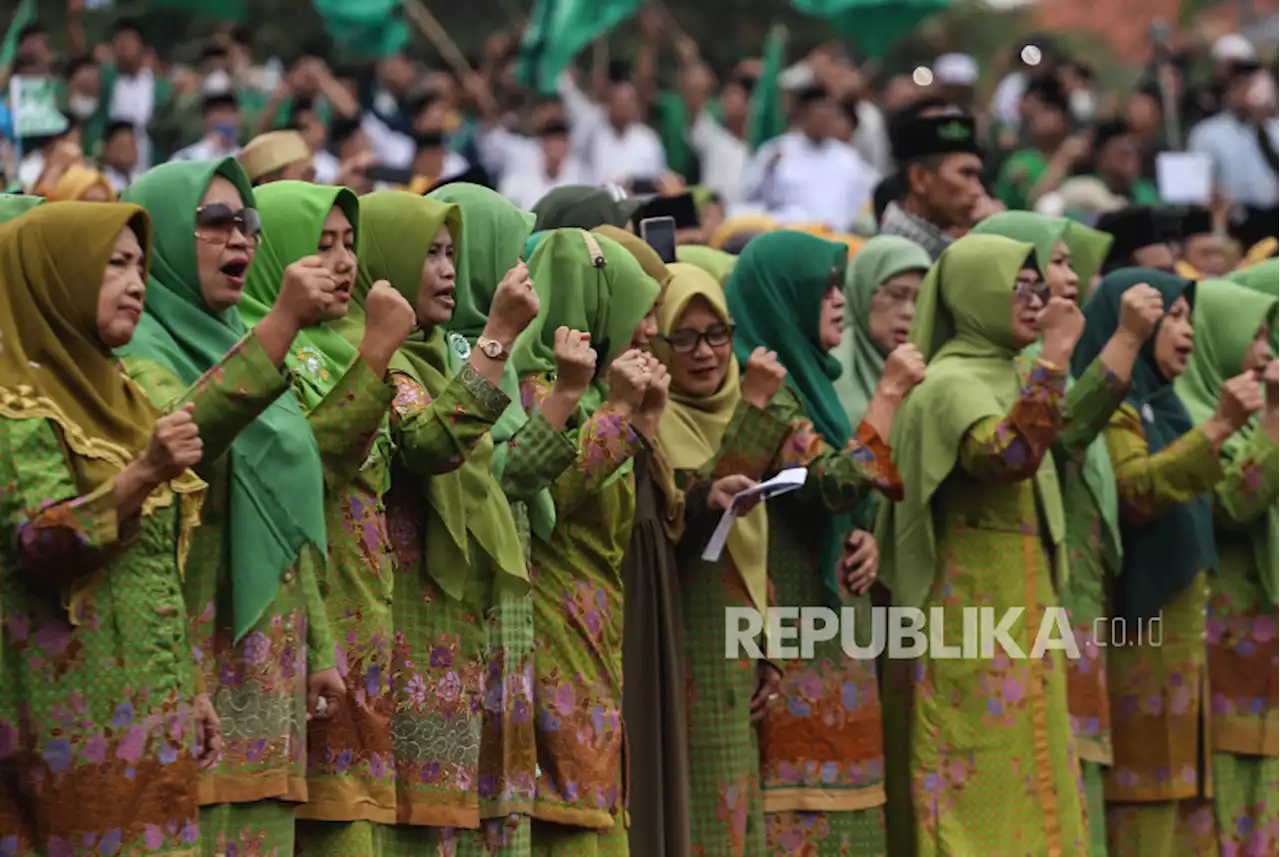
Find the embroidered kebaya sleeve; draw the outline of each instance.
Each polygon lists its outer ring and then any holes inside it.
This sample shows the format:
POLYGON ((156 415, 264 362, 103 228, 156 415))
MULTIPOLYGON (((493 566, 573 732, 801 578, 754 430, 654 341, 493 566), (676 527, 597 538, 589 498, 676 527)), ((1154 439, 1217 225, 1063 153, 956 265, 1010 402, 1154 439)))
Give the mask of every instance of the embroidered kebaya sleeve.
POLYGON ((757 481, 762 480, 779 454, 782 444, 792 432, 792 425, 768 412, 741 399, 737 404, 723 435, 719 449, 711 460, 699 470, 699 479, 709 482, 734 474, 741 474, 757 481))
POLYGON ((84 495, 79 495, 75 478, 66 463, 56 428, 44 419, 0 420, 0 493, 5 525, 11 530, 18 566, 33 577, 55 585, 65 585, 97 571, 125 547, 137 531, 137 518, 120 523, 116 511, 113 479, 84 495))
POLYGON ((1128 387, 1098 357, 1066 391, 1062 428, 1054 443, 1054 449, 1058 456, 1074 462, 1082 462, 1089 446, 1104 430, 1111 416, 1124 400, 1128 387))
POLYGON ((368 454, 397 391, 394 384, 377 376, 362 356, 357 356, 343 375, 314 410, 306 415, 317 443, 328 489, 337 490, 347 485, 357 475, 368 454))
POLYGON ((540 413, 534 413, 528 420, 506 443, 506 461, 500 481, 505 495, 516 500, 527 500, 548 487, 575 462, 578 448, 563 435, 555 430, 540 413))
POLYGON ((842 450, 829 445, 809 418, 795 392, 784 386, 770 401, 767 409, 772 416, 788 426, 790 434, 780 446, 772 470, 806 466, 808 473, 804 487, 797 493, 799 499, 818 503, 829 512, 845 512, 853 509, 874 489, 893 500, 901 499, 903 488, 900 476, 892 462, 891 449, 868 422, 861 423, 842 450))
POLYGON ((1138 412, 1126 402, 1113 415, 1104 434, 1117 479, 1117 488, 1121 518, 1126 523, 1141 524, 1156 518, 1170 507, 1189 501, 1213 488, 1224 476, 1218 455, 1209 439, 1199 427, 1194 428, 1155 454, 1151 455, 1138 412))
POLYGON ((971 427, 960 444, 959 463, 967 474, 980 480, 991 482, 1015 482, 1030 478, 1036 473, 1062 427, 1063 416, 1062 407, 1066 377, 1064 372, 1037 360, 1028 375, 1018 399, 1004 417, 991 416, 980 420, 971 427))
POLYGON ((1239 531, 1251 529, 1277 500, 1278 486, 1280 482, 1280 447, 1264 430, 1255 429, 1240 457, 1233 461, 1224 461, 1225 476, 1214 489, 1216 522, 1225 528, 1239 531))
POLYGON ((404 373, 393 372, 392 377, 396 390, 392 413, 392 427, 399 458, 408 469, 423 477, 452 471, 462 466, 474 447, 490 430, 510 401, 505 394, 467 364, 458 373, 434 401, 422 386, 404 373))
MULTIPOLYGON (((589 499, 612 474, 643 447, 643 440, 631 427, 629 419, 606 402, 570 436, 575 444, 576 453, 573 463, 557 477, 551 488, 558 514, 568 515, 589 499)), ((546 376, 532 376, 521 381, 521 400, 527 414, 535 415, 550 392, 551 379, 546 376)))
POLYGON ((250 333, 228 352, 221 361, 189 386, 185 385, 171 369, 146 358, 126 357, 122 361, 129 376, 144 389, 151 401, 167 414, 191 402, 195 407, 193 418, 199 429, 204 451, 202 463, 207 464, 222 457, 241 430, 251 423, 284 392, 289 389, 290 376, 273 364, 257 339, 250 333))

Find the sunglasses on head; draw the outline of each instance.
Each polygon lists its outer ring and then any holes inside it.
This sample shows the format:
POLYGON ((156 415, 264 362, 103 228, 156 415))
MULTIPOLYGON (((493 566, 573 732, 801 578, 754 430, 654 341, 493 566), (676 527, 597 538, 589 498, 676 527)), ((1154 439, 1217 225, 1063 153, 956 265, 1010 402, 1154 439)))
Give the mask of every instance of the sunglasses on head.
POLYGON ((672 336, 662 338, 671 348, 674 353, 692 353, 698 349, 702 341, 706 341, 711 348, 721 348, 730 344, 734 328, 730 325, 718 324, 710 327, 703 331, 697 331, 686 329, 674 331, 672 336))
POLYGON ((227 243, 233 231, 239 231, 249 243, 255 245, 261 241, 261 221, 259 213, 256 209, 248 207, 236 210, 223 203, 214 203, 197 207, 195 221, 197 236, 214 243, 227 243))

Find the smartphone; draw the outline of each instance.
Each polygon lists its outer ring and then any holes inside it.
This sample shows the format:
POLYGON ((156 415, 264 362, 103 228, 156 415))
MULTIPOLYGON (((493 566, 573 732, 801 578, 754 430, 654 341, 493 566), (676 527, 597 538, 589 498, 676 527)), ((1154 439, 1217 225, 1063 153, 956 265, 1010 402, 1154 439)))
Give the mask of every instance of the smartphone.
POLYGON ((643 219, 640 223, 640 236, 649 246, 655 250, 664 263, 669 264, 677 262, 676 249, 676 225, 675 218, 670 216, 643 219))
POLYGON ((364 171, 365 177, 371 181, 395 185, 406 185, 411 183, 414 177, 412 171, 407 168, 400 168, 379 164, 368 166, 364 171))
POLYGON ((658 181, 651 178, 637 178, 632 181, 630 190, 633 195, 642 196, 659 193, 660 189, 658 181))

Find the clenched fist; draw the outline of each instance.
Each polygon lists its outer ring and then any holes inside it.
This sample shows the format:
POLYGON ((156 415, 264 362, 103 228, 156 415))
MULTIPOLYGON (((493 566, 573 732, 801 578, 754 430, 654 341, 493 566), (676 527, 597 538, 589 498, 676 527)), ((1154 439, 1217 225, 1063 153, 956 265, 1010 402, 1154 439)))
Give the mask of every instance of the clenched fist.
POLYGON ((884 370, 878 385, 878 390, 892 401, 900 401, 925 378, 925 362, 917 347, 909 342, 898 346, 891 352, 886 360, 884 370))
POLYGON ((1165 312, 1163 298, 1160 292, 1146 283, 1139 283, 1123 293, 1121 307, 1120 328, 1140 343, 1149 338, 1165 312))
POLYGON ((636 349, 631 349, 619 356, 610 366, 607 381, 609 388, 609 399, 614 405, 633 410, 639 407, 651 380, 647 355, 636 349))
POLYGON ((1253 415, 1262 409, 1264 401, 1256 372, 1250 371, 1227 380, 1223 385, 1214 417, 1235 431, 1245 425, 1253 415))
POLYGON ((1052 297, 1038 315, 1038 324, 1042 333, 1044 344, 1042 353, 1047 361, 1064 365, 1070 358, 1076 345, 1084 331, 1085 319, 1079 307, 1075 301, 1060 297, 1052 297))
POLYGON ((166 482, 177 478, 187 470, 200 462, 203 451, 203 446, 196 423, 193 418, 194 404, 187 404, 180 409, 157 420, 147 448, 142 457, 148 471, 157 482, 166 482))
POLYGON ((786 376, 786 369, 782 365, 775 352, 762 347, 756 347, 748 359, 740 386, 742 399, 762 410, 777 392, 786 376))
POLYGON ((333 302, 336 280, 330 271, 324 267, 318 256, 312 255, 298 260, 286 268, 275 306, 285 312, 298 328, 304 328, 313 324, 327 313, 333 302))
POLYGON ((394 351, 413 331, 417 325, 416 312, 408 300, 385 280, 378 280, 372 286, 365 300, 366 323, 365 328, 365 340, 372 338, 389 350, 394 351))
POLYGON ((533 288, 526 265, 522 260, 506 274, 496 290, 489 309, 489 317, 483 334, 508 348, 538 315, 540 308, 539 298, 533 288))
POLYGON ((554 352, 557 364, 555 385, 565 392, 579 396, 589 387, 596 374, 597 353, 590 345, 590 334, 571 329, 562 325, 555 332, 554 352))

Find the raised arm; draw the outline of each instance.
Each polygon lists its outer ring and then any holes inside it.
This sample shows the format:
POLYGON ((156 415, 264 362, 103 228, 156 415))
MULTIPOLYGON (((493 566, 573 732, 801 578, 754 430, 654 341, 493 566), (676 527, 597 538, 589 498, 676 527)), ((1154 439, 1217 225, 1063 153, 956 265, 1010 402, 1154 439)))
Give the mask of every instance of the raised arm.
POLYGON ((982 481, 999 482, 1014 482, 1029 478, 1038 470, 1045 454, 1049 451, 1062 426, 1062 401, 1065 393, 1066 373, 1055 366, 1038 360, 1032 367, 1018 398, 1004 417, 993 416, 982 419, 969 429, 960 445, 959 463, 967 474, 982 481))
POLYGON ((400 460, 408 469, 421 476, 431 476, 460 468, 473 448, 490 430, 509 402, 508 397, 469 365, 462 368, 437 398, 433 399, 417 381, 400 372, 392 372, 392 378, 396 390, 392 414, 392 430, 400 460))
POLYGON ((357 356, 340 379, 317 406, 306 415, 319 449, 327 489, 336 490, 346 485, 356 476, 367 457, 397 392, 396 385, 375 372, 362 356, 357 356))

